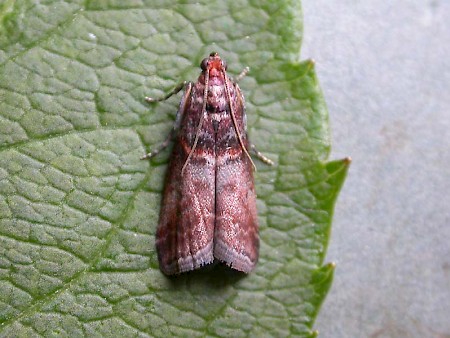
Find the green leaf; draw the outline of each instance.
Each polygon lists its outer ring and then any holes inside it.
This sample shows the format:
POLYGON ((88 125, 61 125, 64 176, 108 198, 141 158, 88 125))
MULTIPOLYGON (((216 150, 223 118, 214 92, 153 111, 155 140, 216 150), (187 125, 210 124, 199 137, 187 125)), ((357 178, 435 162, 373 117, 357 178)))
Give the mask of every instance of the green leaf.
POLYGON ((334 265, 322 265, 329 237, 333 206, 349 165, 348 160, 325 163, 330 147, 326 106, 311 61, 297 62, 302 32, 301 9, 298 1, 194 1, 6 1, 1 4, 0 15, 0 336, 162 336, 317 336, 311 327, 331 283, 334 265), (163 179, 169 150, 150 161, 140 161, 139 157, 162 142, 171 128, 178 104, 177 98, 149 106, 143 100, 144 96, 159 96, 183 80, 195 80, 199 73, 198 63, 213 50, 227 60, 230 74, 237 74, 247 65, 252 71, 240 84, 246 98, 251 139, 261 151, 277 163, 272 168, 257 162, 256 180, 261 240, 260 261, 255 272, 243 278, 222 266, 214 267, 168 279, 158 269, 154 243, 163 179))

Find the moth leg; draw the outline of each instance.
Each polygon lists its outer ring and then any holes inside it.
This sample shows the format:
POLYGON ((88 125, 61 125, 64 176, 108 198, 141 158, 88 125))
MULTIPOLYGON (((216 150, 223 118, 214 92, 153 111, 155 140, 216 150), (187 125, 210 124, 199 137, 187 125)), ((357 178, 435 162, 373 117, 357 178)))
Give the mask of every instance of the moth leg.
POLYGON ((149 159, 155 156, 166 148, 171 142, 176 134, 176 131, 173 127, 171 131, 165 140, 157 147, 152 151, 146 154, 140 158, 141 160, 148 159, 149 159))
POLYGON ((158 102, 166 100, 172 96, 173 95, 178 93, 182 89, 186 86, 187 82, 185 81, 179 84, 164 96, 160 98, 157 98, 145 97, 145 101, 149 103, 158 102))
POLYGON ((235 83, 239 82, 242 78, 246 76, 246 75, 250 70, 250 68, 249 67, 245 67, 238 76, 234 79, 234 83, 235 83))
POLYGON ((140 158, 142 160, 151 158, 155 156, 169 145, 177 133, 181 122, 182 117, 186 108, 193 84, 192 82, 187 82, 185 81, 179 85, 175 88, 163 98, 159 99, 154 99, 147 97, 144 99, 148 102, 155 102, 164 100, 177 93, 184 87, 184 94, 177 112, 176 120, 169 134, 165 140, 155 149, 151 152, 146 154, 140 158))
POLYGON ((274 162, 268 158, 256 149, 256 146, 253 144, 251 144, 250 147, 253 152, 254 152, 255 156, 259 159, 264 163, 271 166, 274 165, 274 162))

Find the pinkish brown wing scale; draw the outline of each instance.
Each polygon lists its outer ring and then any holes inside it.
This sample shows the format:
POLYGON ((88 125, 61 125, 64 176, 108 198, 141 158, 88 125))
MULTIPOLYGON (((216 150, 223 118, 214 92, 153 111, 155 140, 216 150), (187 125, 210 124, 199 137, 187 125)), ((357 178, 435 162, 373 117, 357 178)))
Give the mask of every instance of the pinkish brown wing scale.
POLYGON ((240 134, 245 147, 250 147, 247 137, 244 104, 244 99, 237 84, 230 84, 229 91, 232 107, 237 125, 237 132, 230 114, 224 109, 216 133, 216 217, 214 237, 214 257, 235 269, 247 273, 253 270, 258 260, 259 241, 256 204, 256 196, 253 175, 253 165, 240 143, 238 136, 240 134))

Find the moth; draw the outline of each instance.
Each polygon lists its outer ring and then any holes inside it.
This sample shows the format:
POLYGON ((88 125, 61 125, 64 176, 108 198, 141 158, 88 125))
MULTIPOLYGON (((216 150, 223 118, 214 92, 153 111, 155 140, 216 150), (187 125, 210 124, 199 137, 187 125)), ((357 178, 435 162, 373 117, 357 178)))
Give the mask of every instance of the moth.
POLYGON ((226 73, 227 65, 217 53, 213 52, 201 62, 201 73, 196 83, 185 81, 161 99, 145 98, 148 103, 167 99, 184 88, 184 92, 172 132, 159 148, 142 158, 151 158, 163 149, 174 139, 174 146, 165 181, 159 220, 156 235, 156 246, 160 269, 165 275, 172 275, 197 269, 216 260, 224 263, 233 269, 247 273, 253 270, 258 260, 259 242, 256 201, 253 173, 254 165, 249 153, 250 147, 265 163, 272 164, 270 160, 257 151, 248 141, 244 98, 236 82, 247 73, 247 67, 234 82, 226 73))

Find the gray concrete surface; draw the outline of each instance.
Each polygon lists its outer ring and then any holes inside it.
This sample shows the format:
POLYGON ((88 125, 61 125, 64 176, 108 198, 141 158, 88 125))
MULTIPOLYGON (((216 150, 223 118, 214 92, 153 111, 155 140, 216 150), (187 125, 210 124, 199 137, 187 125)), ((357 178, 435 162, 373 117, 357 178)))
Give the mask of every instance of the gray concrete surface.
POLYGON ((351 0, 334 1, 322 0, 307 0, 303 2, 305 26, 305 35, 301 59, 310 58, 316 59, 318 75, 329 107, 333 144, 332 159, 350 156, 354 159, 346 183, 337 204, 333 229, 327 260, 337 262, 337 268, 334 283, 315 325, 322 338, 407 337, 450 338, 450 86, 450 1, 438 0, 397 1, 351 0))

